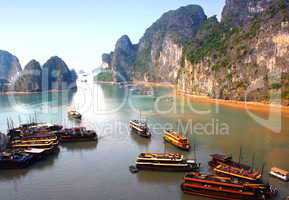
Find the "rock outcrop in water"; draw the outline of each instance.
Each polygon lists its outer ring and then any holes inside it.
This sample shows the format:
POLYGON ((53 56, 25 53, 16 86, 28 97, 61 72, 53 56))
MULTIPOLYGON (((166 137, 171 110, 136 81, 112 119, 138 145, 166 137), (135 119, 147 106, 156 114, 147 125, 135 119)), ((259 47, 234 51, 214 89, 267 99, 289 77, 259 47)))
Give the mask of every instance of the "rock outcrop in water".
POLYGON ((127 66, 128 73, 133 75, 133 80, 156 81, 169 82, 177 84, 177 88, 181 92, 224 99, 256 101, 261 102, 272 103, 281 98, 284 105, 289 105, 289 33, 289 5, 288 0, 227 0, 222 15, 222 22, 218 21, 216 17, 207 18, 201 7, 192 5, 180 8, 166 13, 149 28, 139 42, 135 61, 132 66, 127 66))
MULTIPOLYGON (((63 90, 76 88, 76 83, 77 75, 75 71, 69 69, 63 60, 58 57, 52 57, 46 62, 42 68, 39 63, 35 60, 30 61, 21 72, 21 67, 16 57, 11 57, 6 59, 5 63, 10 63, 7 61, 17 61, 17 63, 12 64, 8 65, 10 70, 5 70, 5 75, 1 74, 3 79, 0 83, 0 92, 38 92, 54 90, 63 90), (15 69, 20 69, 20 70, 15 69)), ((3 63, 2 66, 3 69, 3 63)))
POLYGON ((76 84, 75 82, 78 78, 78 77, 77 73, 75 69, 71 69, 70 72, 70 76, 71 78, 69 79, 73 80, 73 83, 76 84))
POLYGON ((25 67, 21 74, 15 83, 15 91, 20 92, 40 92, 42 89, 42 70, 40 64, 40 63, 35 60, 31 60, 25 67))
POLYGON ((60 90, 76 88, 76 83, 77 75, 75 71, 69 69, 62 59, 55 57, 50 58, 44 65, 42 69, 40 65, 36 60, 30 61, 25 67, 23 71, 17 57, 9 53, 10 52, 0 50, 0 93, 13 92, 38 92, 50 90, 60 90))
POLYGON ((69 69, 65 62, 60 58, 56 56, 49 58, 49 60, 43 65, 42 72, 42 90, 60 90, 71 89, 76 87, 76 79, 74 75, 69 69))
POLYGON ((117 42, 114 51, 109 54, 103 54, 102 57, 102 67, 107 70, 112 70, 112 75, 113 81, 118 82, 128 82, 132 81, 133 77, 135 58, 136 60, 137 45, 132 44, 132 43, 128 36, 124 34, 117 42))
POLYGON ((103 69, 112 69, 112 62, 113 56, 113 52, 109 53, 104 53, 102 56, 102 63, 101 65, 103 69))
POLYGON ((135 61, 136 55, 136 46, 132 44, 132 43, 127 35, 124 35, 117 41, 114 52, 113 51, 112 64, 113 76, 113 80, 117 82, 127 82, 132 80, 133 66, 135 61))
POLYGON ((17 57, 6 51, 0 50, 0 89, 1 91, 6 90, 9 84, 15 80, 21 71, 21 66, 17 57))

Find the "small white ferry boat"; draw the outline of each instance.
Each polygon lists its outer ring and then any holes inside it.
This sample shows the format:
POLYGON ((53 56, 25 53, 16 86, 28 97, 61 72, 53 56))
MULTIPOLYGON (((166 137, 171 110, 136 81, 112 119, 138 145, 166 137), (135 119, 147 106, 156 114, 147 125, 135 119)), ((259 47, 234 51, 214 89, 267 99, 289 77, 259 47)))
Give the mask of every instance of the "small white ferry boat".
POLYGON ((278 168, 277 167, 273 167, 270 172, 270 176, 271 175, 285 181, 289 181, 289 172, 278 168))

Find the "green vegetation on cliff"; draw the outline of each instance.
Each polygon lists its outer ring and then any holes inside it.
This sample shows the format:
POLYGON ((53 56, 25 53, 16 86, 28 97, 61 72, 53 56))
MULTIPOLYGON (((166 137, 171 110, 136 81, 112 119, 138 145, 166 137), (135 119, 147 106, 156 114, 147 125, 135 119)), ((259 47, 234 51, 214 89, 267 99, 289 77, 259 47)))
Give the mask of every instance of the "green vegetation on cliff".
POLYGON ((235 27, 231 26, 228 22, 224 21, 220 23, 215 16, 207 19, 199 29, 195 37, 185 43, 184 49, 183 60, 186 58, 193 64, 199 63, 206 58, 212 58, 213 61, 212 66, 212 70, 217 70, 223 67, 230 67, 232 63, 238 63, 244 56, 244 55, 252 53, 249 48, 250 40, 255 39, 260 31, 261 25, 270 20, 272 24, 276 26, 276 24, 280 25, 280 18, 284 21, 288 20, 289 13, 288 4, 288 0, 278 0, 278 3, 272 3, 267 11, 255 17, 243 26, 235 27))
POLYGON ((158 69, 157 71, 156 66, 160 66, 160 63, 158 63, 158 59, 160 58, 160 54, 166 45, 168 41, 173 41, 174 43, 182 45, 191 38, 194 37, 197 31, 201 25, 207 18, 203 10, 200 6, 196 5, 188 5, 180 8, 176 10, 169 11, 164 14, 153 24, 148 28, 138 44, 138 50, 136 60, 134 64, 134 68, 136 79, 143 79, 145 75, 147 80, 156 80, 165 76, 162 74, 158 74, 158 69))
POLYGON ((109 82, 113 81, 113 76, 111 71, 109 70, 101 72, 94 77, 95 82, 96 81, 109 82))
POLYGON ((187 41, 183 47, 182 61, 178 76, 178 85, 181 90, 191 93, 202 95, 208 95, 215 98, 230 99, 253 101, 271 102, 275 94, 282 93, 282 103, 289 106, 288 71, 288 52, 285 51, 284 46, 288 38, 289 5, 288 0, 278 0, 269 2, 261 1, 246 0, 246 3, 235 0, 229 0, 220 23, 216 17, 208 18, 199 29, 194 37, 187 41), (242 8, 245 4, 248 8, 242 8), (230 20, 225 20, 230 16, 230 20))
POLYGON ((224 34, 226 33, 225 27, 221 24, 220 24, 217 19, 215 15, 214 17, 208 18, 205 22, 201 27, 194 38, 185 44, 184 53, 183 55, 192 63, 197 63, 204 59, 204 58, 213 55, 220 58, 220 54, 224 52, 225 46, 224 40, 225 40, 224 34))

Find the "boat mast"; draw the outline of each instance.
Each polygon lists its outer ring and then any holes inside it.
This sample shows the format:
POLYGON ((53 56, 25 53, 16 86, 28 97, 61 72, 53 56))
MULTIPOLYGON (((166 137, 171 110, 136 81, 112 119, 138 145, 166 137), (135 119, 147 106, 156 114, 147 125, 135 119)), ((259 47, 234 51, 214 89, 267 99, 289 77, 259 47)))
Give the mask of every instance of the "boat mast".
POLYGON ((21 117, 22 116, 18 115, 19 125, 21 125, 21 117))
POLYGON ((163 147, 164 145, 164 153, 166 153, 166 144, 165 141, 163 147))
POLYGON ((194 157, 195 161, 197 161, 196 148, 196 143, 194 143, 194 157))
POLYGON ((255 161, 255 153, 254 153, 252 158, 252 162, 251 171, 255 170, 254 169, 255 161))
POLYGON ((176 123, 176 128, 178 132, 179 137, 182 138, 182 130, 180 130, 178 120, 176 123))
POLYGON ((242 146, 240 146, 239 159, 239 166, 241 164, 242 156, 242 146))
POLYGON ((34 120, 36 124, 37 122, 37 113, 36 112, 34 114, 35 120, 34 120))
POLYGON ((139 110, 139 119, 141 122, 141 110, 139 110))
POLYGON ((8 130, 10 130, 9 119, 7 117, 6 121, 7 119, 7 126, 8 130))
POLYGON ((264 173, 265 163, 263 163, 261 173, 261 178, 262 178, 264 173))
POLYGON ((12 129, 14 129, 14 122, 10 117, 11 125, 12 129))

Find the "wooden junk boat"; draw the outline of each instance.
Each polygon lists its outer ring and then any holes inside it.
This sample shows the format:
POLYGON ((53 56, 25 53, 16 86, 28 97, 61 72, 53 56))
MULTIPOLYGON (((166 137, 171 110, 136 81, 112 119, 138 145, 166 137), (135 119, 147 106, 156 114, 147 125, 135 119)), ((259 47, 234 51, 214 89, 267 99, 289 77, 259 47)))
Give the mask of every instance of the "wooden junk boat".
POLYGON ((254 169, 247 170, 243 168, 233 166, 224 164, 221 164, 214 168, 214 170, 215 172, 222 175, 237 178, 246 181, 253 182, 257 182, 261 181, 262 176, 262 172, 261 172, 258 170, 252 170, 254 169))
POLYGON ((17 149, 22 148, 50 148, 58 146, 58 140, 57 136, 53 133, 49 133, 43 134, 45 133, 38 133, 40 134, 35 134, 27 136, 17 137, 13 137, 15 138, 11 140, 9 146, 11 148, 17 149))
POLYGON ((239 162, 237 162, 233 161, 232 156, 225 155, 219 154, 215 154, 211 155, 212 159, 209 163, 209 165, 213 168, 215 172, 224 176, 228 176, 236 178, 238 178, 244 181, 257 182, 261 180, 263 172, 258 171, 260 170, 255 170, 253 166, 254 166, 254 158, 253 156, 252 167, 241 163, 241 159, 242 149, 240 149, 240 153, 239 162))
POLYGON ((270 185, 258 184, 244 183, 228 178, 220 177, 212 175, 202 175, 199 173, 191 173, 193 174, 188 174, 184 177, 184 181, 181 186, 181 188, 185 193, 198 196, 203 196, 215 199, 232 200, 241 200, 239 199, 248 200, 264 200, 269 199, 277 195, 277 190, 270 185))
POLYGON ((69 112, 68 110, 68 117, 71 119, 77 120, 81 120, 82 119, 82 115, 78 112, 74 110, 70 110, 69 112))
POLYGON ((237 162, 233 161, 233 159, 231 155, 215 154, 211 154, 213 155, 210 155, 212 159, 208 164, 212 167, 214 167, 212 168, 219 166, 217 165, 224 164, 229 165, 233 167, 235 167, 242 168, 246 170, 250 170, 251 168, 250 166, 243 164, 242 164, 239 162, 237 162))
POLYGON ((9 130, 7 135, 11 138, 9 139, 13 139, 16 137, 20 137, 27 136, 39 133, 46 133, 55 132, 60 130, 64 127, 63 126, 55 124, 41 123, 31 123, 27 124, 23 124, 16 128, 13 128, 9 130))
POLYGON ((58 132, 58 136, 60 140, 60 142, 66 142, 91 141, 97 141, 98 137, 95 131, 91 130, 87 130, 86 128, 82 127, 79 127, 75 128, 63 129, 63 130, 58 132))
POLYGON ((0 154, 0 169, 14 169, 25 168, 37 161, 39 161, 59 152, 59 148, 57 147, 52 147, 48 148, 44 148, 42 149, 38 148, 18 149, 8 149, 1 153, 0 154))
POLYGON ((136 164, 136 168, 139 170, 151 170, 164 171, 168 171, 185 172, 196 171, 199 169, 200 165, 194 160, 186 160, 183 155, 174 153, 142 153, 137 157, 136 164))
POLYGON ((180 131, 178 135, 175 131, 169 130, 165 130, 165 132, 164 137, 163 137, 165 141, 170 143, 179 148, 183 150, 187 150, 187 151, 191 148, 188 138, 184 137, 183 136, 181 132, 180 131))
POLYGON ((148 127, 147 122, 139 120, 131 120, 129 123, 129 128, 136 133, 143 137, 149 138, 151 137, 151 133, 148 127))
POLYGON ((62 129, 64 127, 61 125, 56 124, 44 123, 31 123, 29 124, 22 124, 20 128, 25 129, 31 129, 29 130, 37 129, 35 130, 40 129, 45 129, 51 131, 57 131, 62 129))
POLYGON ((284 181, 289 181, 289 172, 282 169, 276 168, 278 167, 273 167, 272 169, 271 167, 270 175, 278 178, 284 181))
POLYGON ((33 160, 33 155, 24 152, 20 152, 14 151, 16 152, 11 151, 13 152, 4 152, 0 153, 0 169, 14 169, 25 168, 32 164, 33 160))

